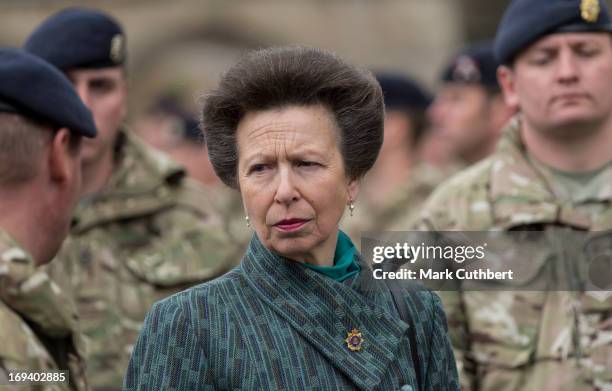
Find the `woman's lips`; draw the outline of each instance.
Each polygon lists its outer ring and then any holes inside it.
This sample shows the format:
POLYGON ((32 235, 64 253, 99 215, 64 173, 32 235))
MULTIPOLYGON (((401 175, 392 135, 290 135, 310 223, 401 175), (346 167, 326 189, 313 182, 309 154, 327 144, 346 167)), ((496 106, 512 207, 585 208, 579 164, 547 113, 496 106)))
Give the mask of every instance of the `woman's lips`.
POLYGON ((308 222, 308 220, 300 219, 285 219, 287 220, 282 220, 275 224, 273 226, 285 232, 293 232, 298 230, 308 222))

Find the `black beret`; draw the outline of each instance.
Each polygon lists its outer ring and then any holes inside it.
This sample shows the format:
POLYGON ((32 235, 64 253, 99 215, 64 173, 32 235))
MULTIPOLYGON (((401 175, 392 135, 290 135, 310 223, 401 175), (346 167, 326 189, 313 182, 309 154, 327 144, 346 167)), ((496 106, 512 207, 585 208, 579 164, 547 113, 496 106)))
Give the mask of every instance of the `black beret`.
POLYGON ((199 126, 199 123, 195 116, 182 106, 178 98, 170 94, 166 94, 159 97, 152 107, 150 111, 154 113, 157 112, 172 116, 178 120, 182 127, 182 136, 188 141, 198 144, 205 144, 205 136, 199 126))
POLYGON ((442 80, 446 82, 457 83, 478 84, 487 87, 498 88, 498 83, 496 74, 498 63, 495 58, 493 50, 493 43, 487 41, 466 46, 455 55, 442 74, 442 80))
POLYGON ((65 75, 49 64, 37 57, 19 49, 7 48, 0 48, 0 112, 15 112, 30 118, 50 122, 55 126, 68 128, 72 131, 87 137, 95 137, 96 129, 92 115, 77 94, 72 85, 65 75))
POLYGON ((541 37, 545 35, 557 32, 585 32, 612 31, 612 26, 607 8, 603 1, 597 0, 513 0, 506 10, 500 23, 495 40, 495 56, 501 64, 510 64, 518 52, 524 49, 541 37))
POLYGON ((386 109, 404 109, 408 108, 421 109, 425 109, 431 102, 431 97, 428 92, 415 81, 406 76, 395 73, 384 73, 382 72, 375 75, 381 87, 384 97, 384 101, 386 109))
POLYGON ((125 62, 126 56, 125 37, 120 26, 112 17, 99 11, 80 8, 69 8, 56 13, 43 22, 29 37, 24 45, 24 49, 44 59, 63 71, 73 68, 101 68, 121 65, 125 62))

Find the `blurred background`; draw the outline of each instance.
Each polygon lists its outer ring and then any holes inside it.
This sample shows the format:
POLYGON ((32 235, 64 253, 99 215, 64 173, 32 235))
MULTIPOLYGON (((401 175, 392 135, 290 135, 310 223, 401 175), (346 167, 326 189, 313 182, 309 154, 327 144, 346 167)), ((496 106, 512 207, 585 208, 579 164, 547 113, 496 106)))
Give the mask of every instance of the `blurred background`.
POLYGON ((377 70, 390 70, 404 72, 413 76, 431 89, 435 88, 440 69, 456 49, 466 42, 492 37, 507 1, 503 0, 177 0, 173 1, 147 0, 62 1, 58 0, 0 0, 0 45, 20 46, 28 34, 47 16, 66 6, 83 6, 99 8, 115 16, 123 25, 127 34, 130 80, 130 118, 137 118, 154 103, 159 96, 170 94, 181 99, 186 107, 197 107, 194 101, 201 93, 214 86, 221 72, 247 49, 275 45, 298 44, 333 50, 346 59, 377 70))
MULTIPOLYGON (((101 9, 116 17, 122 23, 127 35, 130 90, 128 124, 141 135, 154 134, 149 143, 166 150, 173 132, 156 132, 166 118, 192 118, 182 128, 197 129, 198 98, 209 89, 214 88, 221 73, 231 65, 245 50, 275 45, 303 45, 331 50, 348 60, 379 72, 399 72, 412 77, 435 93, 442 69, 457 50, 467 43, 493 38, 500 18, 509 0, 172 0, 89 0, 73 1, 51 0, 0 0, 0 45, 20 47, 30 32, 48 16, 65 7, 82 6, 101 9)), ((166 127, 173 130, 174 124, 167 121, 166 127)), ((197 130, 190 137, 200 137, 197 130)), ((179 160, 188 166, 191 162, 179 160)))

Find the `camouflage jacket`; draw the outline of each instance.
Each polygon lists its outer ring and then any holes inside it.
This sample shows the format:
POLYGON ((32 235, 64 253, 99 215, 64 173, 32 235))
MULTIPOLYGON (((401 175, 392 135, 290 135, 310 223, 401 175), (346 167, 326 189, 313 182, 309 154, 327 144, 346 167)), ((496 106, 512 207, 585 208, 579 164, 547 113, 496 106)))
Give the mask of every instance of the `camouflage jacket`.
POLYGON ((33 259, 5 232, 0 229, 0 342, 0 384, 7 384, 7 370, 45 371, 50 370, 69 370, 68 382, 43 387, 39 386, 31 389, 50 391, 86 390, 85 369, 82 349, 83 345, 82 337, 78 329, 76 312, 70 301, 40 268, 36 268, 33 259))
POLYGON ((218 277, 235 266, 235 260, 243 250, 227 234, 221 217, 215 209, 215 202, 203 188, 186 179, 184 170, 166 157, 143 144, 133 136, 123 133, 124 141, 115 170, 106 188, 94 197, 82 201, 76 212, 75 225, 50 271, 51 276, 70 291, 76 301, 84 332, 87 338, 88 376, 93 388, 120 389, 131 351, 148 309, 154 302, 193 285, 218 277))
MULTIPOLYGON (((612 390, 612 292, 508 291, 503 291, 487 292, 465 291, 440 293, 444 302, 463 387, 468 390, 612 390)), ((439 231, 450 230, 472 231, 507 230, 561 230, 582 231, 595 237, 597 246, 610 257, 612 246, 612 164, 594 176, 588 192, 571 200, 561 197, 553 178, 532 165, 520 138, 520 117, 510 123, 492 156, 460 173, 436 189, 428 201, 421 216, 420 228, 439 231)), ((530 268, 536 273, 543 269, 543 264, 530 268)), ((545 256, 531 261, 546 262, 545 256)), ((575 258, 567 262, 578 262, 575 258)))

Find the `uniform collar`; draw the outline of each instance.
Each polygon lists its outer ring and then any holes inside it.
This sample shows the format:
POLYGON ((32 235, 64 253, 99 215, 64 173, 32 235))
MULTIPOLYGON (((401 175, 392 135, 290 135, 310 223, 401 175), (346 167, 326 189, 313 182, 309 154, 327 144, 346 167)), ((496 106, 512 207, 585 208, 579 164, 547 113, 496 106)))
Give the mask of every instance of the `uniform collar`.
POLYGON ((118 138, 117 159, 116 166, 108 183, 102 192, 82 200, 75 212, 75 222, 72 232, 78 232, 89 229, 93 226, 123 218, 135 217, 145 215, 160 209, 173 206, 175 198, 173 192, 177 186, 184 178, 186 174, 184 169, 165 155, 147 146, 136 136, 122 129, 118 138))
MULTIPOLYGON (((505 228, 536 223, 560 223, 588 230, 592 225, 591 217, 577 211, 574 205, 564 204, 555 195, 549 178, 535 167, 528 159, 527 152, 520 135, 521 123, 520 116, 515 116, 504 130, 495 154, 491 158, 490 185, 489 197, 494 209, 494 216, 498 224, 505 228)), ((602 202, 609 202, 612 198, 612 184, 601 187, 601 192, 589 201, 602 202)), ((612 180, 612 166, 599 175, 612 180)))

